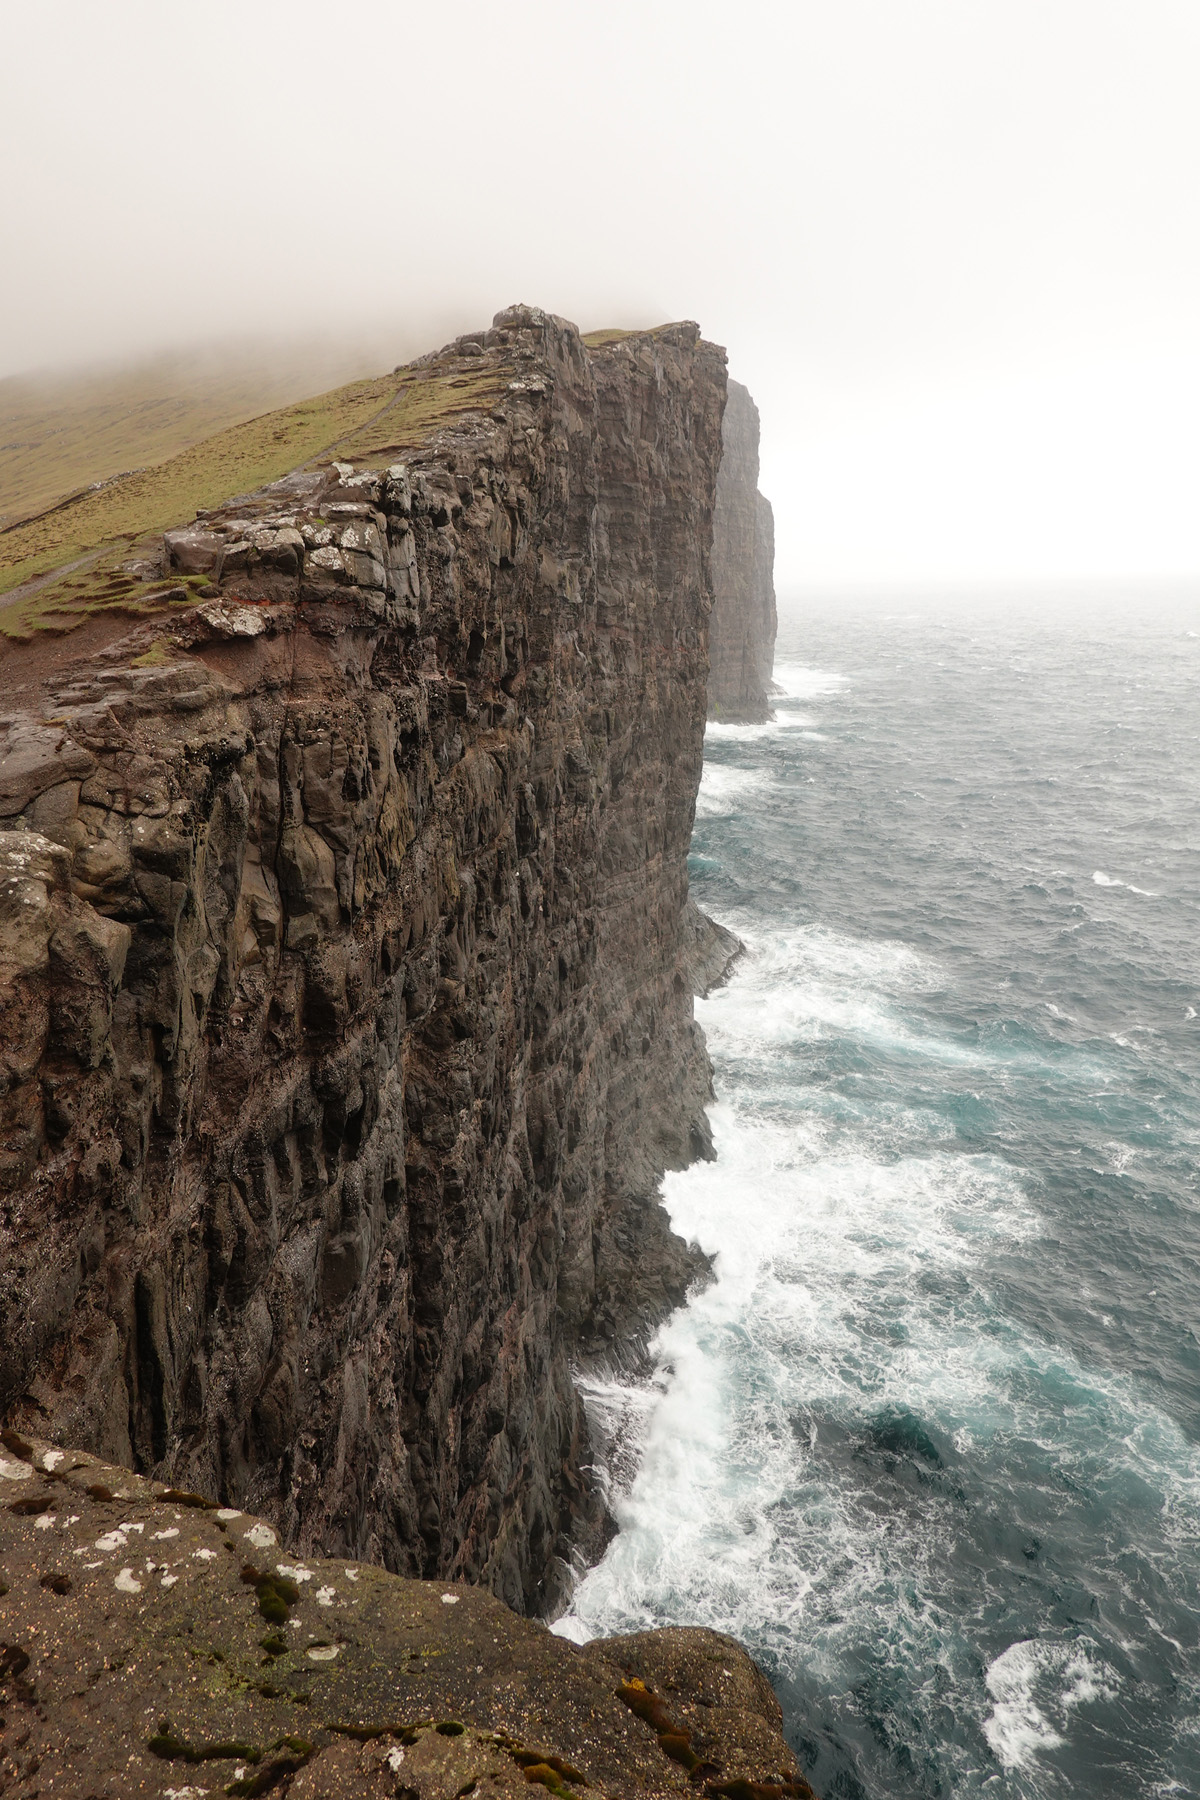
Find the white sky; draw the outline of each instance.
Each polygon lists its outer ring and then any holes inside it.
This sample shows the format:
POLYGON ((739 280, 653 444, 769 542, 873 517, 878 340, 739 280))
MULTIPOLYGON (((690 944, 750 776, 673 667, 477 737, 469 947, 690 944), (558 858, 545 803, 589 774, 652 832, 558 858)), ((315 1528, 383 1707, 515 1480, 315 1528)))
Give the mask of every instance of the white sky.
POLYGON ((523 298, 591 325, 697 317, 756 395, 764 416, 764 487, 777 505, 780 584, 1200 573, 1200 4, 1195 0, 999 0, 645 0, 315 4, 313 0, 65 0, 42 6, 7 9, 0 55, 0 374, 249 333, 365 332, 407 357, 523 298))

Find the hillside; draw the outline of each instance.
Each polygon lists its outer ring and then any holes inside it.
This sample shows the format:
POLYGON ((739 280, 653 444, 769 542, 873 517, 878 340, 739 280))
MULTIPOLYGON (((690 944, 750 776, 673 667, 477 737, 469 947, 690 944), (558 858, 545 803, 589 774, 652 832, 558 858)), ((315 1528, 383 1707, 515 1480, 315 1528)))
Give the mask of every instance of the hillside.
POLYGON ((0 529, 20 521, 97 482, 163 462, 217 432, 367 374, 398 357, 398 346, 315 342, 224 346, 93 369, 41 372, 0 378, 0 529))
POLYGON ((144 591, 144 568, 123 568, 141 540, 311 463, 351 453, 360 459, 386 448, 402 451, 418 440, 433 422, 451 420, 458 412, 490 405, 500 392, 494 376, 468 367, 450 374, 412 365, 387 375, 360 380, 228 427, 156 466, 135 470, 68 498, 51 509, 0 530, 0 596, 10 596, 7 606, 0 603, 0 632, 9 638, 26 639, 36 632, 69 630, 84 615, 115 607, 138 616, 161 605, 163 596, 144 591))

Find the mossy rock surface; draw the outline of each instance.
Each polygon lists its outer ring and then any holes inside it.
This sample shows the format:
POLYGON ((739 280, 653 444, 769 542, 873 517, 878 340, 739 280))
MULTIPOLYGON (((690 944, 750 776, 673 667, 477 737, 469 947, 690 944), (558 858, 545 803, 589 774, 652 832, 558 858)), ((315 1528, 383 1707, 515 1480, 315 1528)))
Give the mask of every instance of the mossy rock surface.
POLYGON ((574 1797, 705 1793, 661 1740, 667 1724, 702 1756, 708 1785, 740 1783, 739 1794, 795 1800, 806 1791, 781 1735, 779 1707, 767 1681, 737 1644, 712 1632, 675 1628, 576 1647, 472 1586, 411 1581, 367 1564, 291 1554, 269 1523, 84 1456, 7 1432, 0 1458, 0 1576, 6 1585, 0 1658, 0 1785, 7 1796, 92 1795, 98 1800, 136 1795, 285 1793, 301 1800, 373 1795, 445 1800, 464 1794, 574 1797), (660 1706, 631 1708, 627 1696, 644 1691, 662 1696, 660 1706))

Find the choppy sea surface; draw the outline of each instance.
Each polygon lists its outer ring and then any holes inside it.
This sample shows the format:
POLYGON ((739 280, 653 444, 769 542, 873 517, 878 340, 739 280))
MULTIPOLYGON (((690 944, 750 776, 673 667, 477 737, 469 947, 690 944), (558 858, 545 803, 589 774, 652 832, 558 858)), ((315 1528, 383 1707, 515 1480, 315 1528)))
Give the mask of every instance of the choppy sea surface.
POLYGON ((694 896, 749 946, 735 977, 698 1007, 716 1068, 715 1161, 667 1178, 663 1196, 676 1228, 715 1257, 715 1279, 663 1328, 649 1386, 593 1381, 586 1391, 621 1527, 601 1563, 582 1578, 559 1630, 577 1638, 669 1622, 704 1623, 738 1635, 771 1673, 809 1780, 826 1798, 1200 1796, 1200 608, 1130 596, 1062 607, 1015 602, 968 609, 810 605, 781 629, 775 722, 710 728, 691 859, 694 896))

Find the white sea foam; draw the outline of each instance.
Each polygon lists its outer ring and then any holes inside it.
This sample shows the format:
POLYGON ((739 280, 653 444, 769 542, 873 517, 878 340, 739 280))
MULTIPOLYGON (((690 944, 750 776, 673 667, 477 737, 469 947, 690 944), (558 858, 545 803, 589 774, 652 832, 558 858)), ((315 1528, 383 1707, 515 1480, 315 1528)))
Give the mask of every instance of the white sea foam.
POLYGON ((774 678, 779 692, 772 696, 770 702, 774 716, 766 722, 741 724, 722 720, 708 720, 706 727, 706 739, 716 742, 723 741, 748 743, 785 733, 802 735, 820 740, 825 736, 819 730, 820 720, 798 709, 805 703, 835 695, 846 686, 846 678, 839 673, 811 668, 803 665, 786 663, 775 667, 774 678))
POLYGON ((1059 1643, 1022 1640, 1012 1645, 989 1665, 984 1679, 994 1707, 983 1723, 983 1731, 992 1750, 1007 1770, 1026 1768, 1039 1753, 1062 1746, 1068 1714, 1079 1705, 1116 1698, 1120 1682, 1079 1642, 1059 1643))
POLYGON ((846 677, 839 672, 819 669, 797 663, 786 662, 775 665, 773 678, 780 693, 776 696, 776 700, 809 700, 838 692, 846 686, 846 677))
POLYGON ((769 775, 757 769, 746 769, 706 762, 697 798, 696 818, 707 818, 727 816, 744 810, 770 783, 769 775))
MULTIPOLYGON (((815 925, 781 931, 764 938, 751 919, 735 916, 728 921, 750 951, 740 968, 740 978, 697 1003, 696 1014, 710 1038, 718 1033, 721 1049, 736 1058, 758 1058, 766 1082, 779 1067, 779 1052, 847 1034, 881 1051, 952 1067, 988 1069, 1049 1066, 1040 1052, 1003 1041, 971 1043, 921 1032, 905 1018, 903 1002, 911 995, 937 987, 943 978, 935 963, 901 943, 856 939, 815 925)), ((1079 1054, 1068 1063, 1060 1058, 1054 1066, 1065 1079, 1095 1081, 1098 1071, 1095 1062, 1079 1054)))
POLYGON ((1143 889, 1133 884, 1111 877, 1103 871, 1098 870, 1093 873, 1092 880, 1095 885, 1106 888, 1120 888, 1147 897, 1160 897, 1156 892, 1143 889))
POLYGON ((983 1727, 989 1744, 1004 1767, 1010 1769, 1026 1766, 1037 1752, 1060 1746, 1065 1740, 1053 1728, 1035 1701, 1033 1691, 1040 1668, 1039 1654, 1041 1647, 1032 1642, 1018 1642, 994 1660, 987 1670, 986 1686, 995 1704, 983 1727))
POLYGON ((705 729, 706 742, 729 742, 743 744, 761 739, 776 738, 781 734, 804 735, 813 733, 820 721, 808 714, 780 711, 773 719, 758 723, 738 723, 720 720, 708 720, 705 729))
MULTIPOLYGON (((631 1480, 614 1480, 614 1504, 622 1529, 602 1563, 583 1580, 561 1631, 575 1638, 676 1614, 773 1641, 784 1657, 795 1649, 794 1619, 805 1611, 826 1559, 843 1568, 834 1586, 883 1590, 892 1580, 877 1521, 859 1517, 852 1498, 823 1497, 821 1518, 807 1521, 783 1503, 809 1478, 793 1422, 796 1411, 860 1410, 864 1392, 873 1406, 971 1412, 971 1430, 988 1432, 1000 1425, 991 1397, 1000 1345, 921 1286, 933 1268, 972 1267, 983 1243, 1038 1228, 1018 1181, 994 1160, 931 1148, 928 1116, 907 1121, 925 1153, 896 1156, 907 1122, 894 1114, 885 1120, 891 1155, 872 1150, 870 1122, 857 1134, 830 1134, 818 1117, 762 1117, 759 1082, 711 1109, 718 1160, 667 1177, 663 1194, 675 1228, 714 1256, 717 1279, 666 1325, 657 1342, 662 1388, 588 1395, 597 1437, 606 1441, 606 1419, 618 1418, 628 1467, 628 1430, 640 1427, 641 1459, 631 1480)), ((841 1029, 880 1031, 889 992, 924 984, 931 970, 901 945, 861 945, 826 935, 813 945, 801 934, 791 947, 794 987, 789 990, 767 953, 703 1015, 718 1061, 769 1064, 812 1002, 802 987, 815 962, 857 993, 842 1000, 841 1029)))
POLYGON ((1161 1495, 1166 1523, 1189 1547, 1200 1491, 1200 1457, 1125 1379, 1094 1372, 995 1310, 985 1273, 990 1253, 1035 1237, 1042 1225, 1018 1171, 990 1155, 967 1154, 943 1117, 901 1103, 825 1108, 820 1088, 797 1094, 797 1072, 821 1032, 953 1061, 952 1047, 929 1042, 904 1021, 903 1006, 943 980, 937 965, 903 946, 805 928, 757 937, 748 921, 732 919, 752 950, 728 985, 698 1007, 717 1066, 719 1100, 710 1113, 718 1159, 666 1177, 662 1194, 675 1229, 714 1257, 715 1280, 669 1320, 656 1339, 654 1384, 592 1383, 583 1391, 620 1529, 600 1563, 583 1576, 556 1631, 575 1640, 672 1621, 701 1623, 742 1638, 794 1679, 816 1672, 831 1690, 848 1685, 863 1643, 907 1672, 928 1668, 975 1726, 979 1750, 967 1752, 971 1783, 1026 1766, 1065 1741, 1075 1709, 1112 1697, 1116 1679, 1088 1648, 1060 1643, 1012 1645, 980 1680, 969 1618, 949 1623, 937 1599, 937 1570, 951 1560, 960 1527, 936 1485, 907 1507, 874 1503, 846 1438, 870 1448, 873 1422, 901 1419, 938 1429, 960 1457, 984 1457, 1021 1442, 1039 1446, 1067 1481, 1084 1449, 1062 1439, 1061 1418, 1101 1410, 1120 1459, 1105 1472, 1161 1495))

